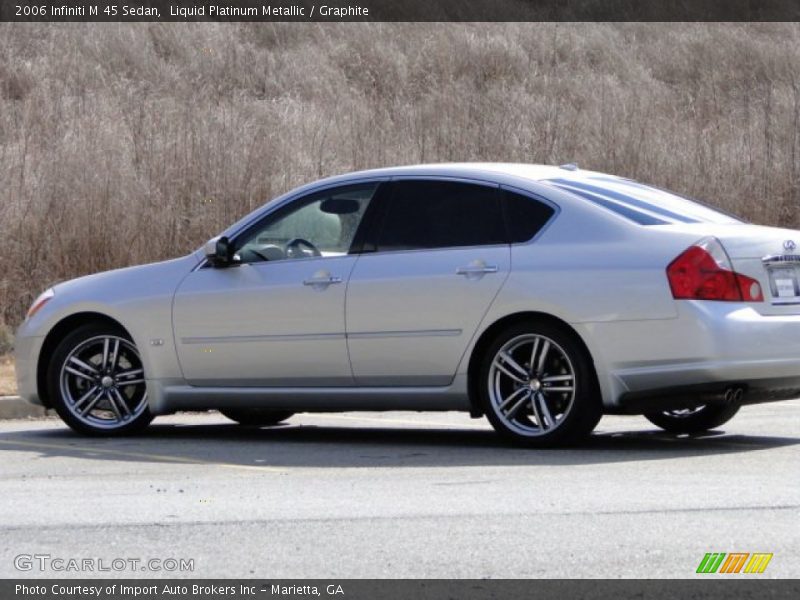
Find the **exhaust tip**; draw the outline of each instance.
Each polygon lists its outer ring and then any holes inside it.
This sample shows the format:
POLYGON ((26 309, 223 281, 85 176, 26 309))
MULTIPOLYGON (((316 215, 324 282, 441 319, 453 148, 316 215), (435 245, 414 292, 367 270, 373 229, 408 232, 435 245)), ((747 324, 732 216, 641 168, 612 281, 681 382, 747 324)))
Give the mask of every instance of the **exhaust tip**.
POLYGON ((727 403, 737 403, 741 401, 744 393, 744 389, 740 387, 731 387, 726 390, 724 394, 724 398, 727 403))

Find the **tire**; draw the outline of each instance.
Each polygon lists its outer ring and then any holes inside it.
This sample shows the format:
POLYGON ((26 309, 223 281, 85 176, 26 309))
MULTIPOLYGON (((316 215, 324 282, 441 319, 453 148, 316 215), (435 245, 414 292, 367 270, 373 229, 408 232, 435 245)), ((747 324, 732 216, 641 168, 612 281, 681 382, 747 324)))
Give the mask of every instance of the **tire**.
POLYGON ((686 409, 648 413, 644 415, 651 423, 671 433, 684 434, 698 433, 719 427, 730 420, 740 409, 741 405, 737 403, 729 403, 725 404, 715 404, 703 405, 694 409, 686 409))
POLYGON ((488 419, 498 434, 513 444, 528 447, 552 447, 572 444, 587 437, 602 417, 602 405, 592 361, 575 334, 551 323, 523 322, 504 329, 488 346, 479 371, 478 399, 488 419))
POLYGON ((66 424, 81 434, 95 436, 119 436, 139 431, 148 425, 153 417, 148 408, 145 375, 138 350, 128 334, 120 329, 104 323, 91 323, 79 327, 67 335, 57 346, 48 365, 46 379, 48 394, 57 413, 66 424))
POLYGON ((229 409, 219 410, 223 415, 243 426, 274 426, 279 424, 294 415, 292 411, 268 409, 254 408, 231 408, 229 409))

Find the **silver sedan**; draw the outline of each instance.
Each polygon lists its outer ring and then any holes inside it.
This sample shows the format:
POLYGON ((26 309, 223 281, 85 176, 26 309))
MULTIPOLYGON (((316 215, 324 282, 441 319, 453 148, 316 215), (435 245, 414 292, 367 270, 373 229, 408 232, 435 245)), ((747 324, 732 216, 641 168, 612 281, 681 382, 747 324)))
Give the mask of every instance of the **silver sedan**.
POLYGON ((643 414, 665 430, 688 433, 719 427, 744 404, 800 396, 800 252, 794 252, 800 232, 752 225, 696 201, 630 180, 567 166, 557 167, 508 164, 451 164, 380 169, 330 178, 296 189, 255 211, 190 255, 170 261, 102 273, 62 283, 44 292, 32 305, 16 339, 19 390, 28 400, 54 408, 68 425, 84 434, 117 435, 142 429, 157 415, 183 410, 217 409, 241 425, 274 426, 297 412, 368 410, 455 410, 486 417, 500 434, 515 444, 543 446, 574 442, 591 432, 603 413, 643 414))

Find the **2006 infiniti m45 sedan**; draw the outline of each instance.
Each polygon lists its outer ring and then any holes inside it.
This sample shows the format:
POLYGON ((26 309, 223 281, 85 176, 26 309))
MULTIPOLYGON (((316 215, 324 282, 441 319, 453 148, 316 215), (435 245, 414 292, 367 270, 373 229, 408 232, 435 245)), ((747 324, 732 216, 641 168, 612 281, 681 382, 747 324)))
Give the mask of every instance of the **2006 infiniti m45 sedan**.
POLYGON ((514 443, 533 446, 564 444, 588 435, 603 413, 641 414, 669 432, 697 432, 722 425, 744 404, 800 396, 800 252, 794 253, 800 232, 751 225, 698 202, 627 179, 565 167, 499 164, 452 164, 382 169, 329 178, 295 190, 255 211, 192 254, 179 259, 88 276, 54 286, 33 302, 16 342, 19 389, 25 398, 55 409, 69 427, 86 434, 120 435, 145 427, 154 416, 182 410, 216 409, 242 425, 274 426, 296 412, 362 410, 457 410, 486 416, 497 431, 514 443))

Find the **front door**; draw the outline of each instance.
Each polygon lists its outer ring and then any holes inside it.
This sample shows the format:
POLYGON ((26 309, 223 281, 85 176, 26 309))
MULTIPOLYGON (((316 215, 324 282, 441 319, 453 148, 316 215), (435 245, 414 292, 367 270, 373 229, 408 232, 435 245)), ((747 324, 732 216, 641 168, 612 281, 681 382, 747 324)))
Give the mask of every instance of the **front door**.
POLYGON ((226 268, 202 268, 190 274, 177 290, 173 310, 174 332, 181 366, 188 383, 200 386, 347 386, 353 383, 345 335, 345 292, 347 281, 356 259, 350 252, 355 233, 378 184, 373 182, 329 189, 293 201, 275 211, 233 241, 239 264, 226 268))

